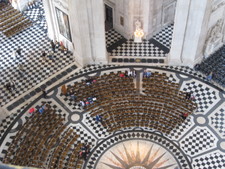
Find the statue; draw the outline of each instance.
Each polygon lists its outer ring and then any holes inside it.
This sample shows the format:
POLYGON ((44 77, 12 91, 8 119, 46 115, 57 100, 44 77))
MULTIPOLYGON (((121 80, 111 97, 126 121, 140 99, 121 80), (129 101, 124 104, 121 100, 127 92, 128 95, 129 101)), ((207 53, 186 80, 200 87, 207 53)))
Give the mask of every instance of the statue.
POLYGON ((218 42, 222 40, 223 20, 221 19, 219 20, 218 20, 216 24, 211 28, 209 35, 206 41, 204 52, 205 57, 206 56, 209 56, 214 50, 217 45, 218 42))
POLYGON ((141 28, 141 23, 138 19, 135 23, 136 31, 135 29, 134 36, 134 42, 137 43, 141 43, 142 42, 142 38, 144 35, 144 33, 142 29, 141 28))
POLYGON ((138 19, 135 23, 136 29, 137 30, 141 29, 141 23, 138 19))

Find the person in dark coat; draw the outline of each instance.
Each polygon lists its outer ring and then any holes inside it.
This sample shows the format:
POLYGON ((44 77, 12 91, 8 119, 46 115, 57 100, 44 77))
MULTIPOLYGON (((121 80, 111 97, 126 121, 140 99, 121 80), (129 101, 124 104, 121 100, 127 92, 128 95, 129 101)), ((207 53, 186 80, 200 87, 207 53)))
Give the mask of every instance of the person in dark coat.
POLYGON ((47 93, 45 89, 42 89, 42 93, 44 98, 48 97, 47 96, 47 93))
POLYGON ((55 42, 54 44, 53 40, 51 40, 51 46, 54 53, 55 51, 55 42))
POLYGON ((16 51, 16 52, 20 57, 21 55, 21 49, 19 47, 16 51))

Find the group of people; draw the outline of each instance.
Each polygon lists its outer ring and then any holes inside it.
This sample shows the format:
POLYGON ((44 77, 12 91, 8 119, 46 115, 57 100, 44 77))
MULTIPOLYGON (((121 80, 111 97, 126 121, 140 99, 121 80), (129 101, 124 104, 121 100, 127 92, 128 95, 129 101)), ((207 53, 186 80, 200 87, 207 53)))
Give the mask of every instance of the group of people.
POLYGON ((79 153, 79 158, 83 158, 85 161, 87 158, 87 157, 90 153, 90 146, 86 143, 85 142, 81 148, 80 152, 79 153))
POLYGON ((150 78, 151 74, 152 75, 151 71, 149 71, 145 69, 143 73, 143 78, 150 78))
POLYGON ((52 51, 55 52, 56 47, 60 47, 61 51, 65 53, 65 55, 68 51, 68 49, 64 46, 63 42, 61 42, 55 41, 55 43, 52 39, 50 43, 51 43, 51 45, 52 51))
POLYGON ((94 97, 90 96, 90 97, 84 99, 80 101, 80 105, 84 108, 89 105, 94 103, 97 99, 98 98, 94 97))
POLYGON ((28 113, 32 115, 33 114, 36 112, 41 113, 39 114, 43 114, 48 108, 48 105, 47 104, 43 104, 40 108, 36 110, 34 107, 30 108, 28 113))
POLYGON ((15 82, 12 80, 11 79, 8 83, 7 82, 5 86, 6 88, 9 92, 12 92, 13 89, 15 89, 15 82))
POLYGON ((40 114, 42 114, 46 111, 47 107, 45 103, 44 105, 40 107, 38 111, 39 111, 40 114))
POLYGON ((91 78, 85 80, 86 85, 90 85, 96 82, 96 80, 91 78))
POLYGON ((195 98, 193 94, 191 93, 193 92, 186 92, 185 95, 185 99, 190 100, 194 100, 195 98))
POLYGON ((131 70, 130 68, 127 72, 126 70, 125 73, 120 73, 119 76, 122 77, 131 77, 135 78, 136 76, 136 70, 131 70))
POLYGON ((23 50, 19 48, 15 50, 14 50, 12 54, 13 56, 13 58, 18 58, 18 56, 21 57, 22 55, 21 51, 23 50))
MULTIPOLYGON (((216 73, 212 71, 208 72, 208 74, 206 75, 206 79, 207 81, 211 81, 215 75, 216 78, 216 73)), ((194 67, 195 72, 196 71, 200 71, 201 67, 200 64, 196 64, 194 67)))

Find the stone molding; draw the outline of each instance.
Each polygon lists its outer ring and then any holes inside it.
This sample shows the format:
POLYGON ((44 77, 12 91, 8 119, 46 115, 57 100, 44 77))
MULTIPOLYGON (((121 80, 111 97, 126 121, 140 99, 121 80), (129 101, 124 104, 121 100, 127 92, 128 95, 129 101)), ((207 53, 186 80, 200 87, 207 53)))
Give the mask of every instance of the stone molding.
POLYGON ((62 8, 68 11, 69 10, 68 5, 68 1, 66 0, 54 0, 54 3, 61 7, 62 8))
POLYGON ((214 3, 212 9, 212 14, 214 12, 219 8, 225 5, 225 1, 223 1, 217 4, 214 3))
POLYGON ((224 22, 222 18, 218 20, 215 25, 210 28, 207 39, 206 40, 205 46, 204 48, 204 52, 205 56, 209 56, 220 44, 221 43, 222 43, 223 34, 222 32, 224 23, 223 25, 223 21, 224 22))

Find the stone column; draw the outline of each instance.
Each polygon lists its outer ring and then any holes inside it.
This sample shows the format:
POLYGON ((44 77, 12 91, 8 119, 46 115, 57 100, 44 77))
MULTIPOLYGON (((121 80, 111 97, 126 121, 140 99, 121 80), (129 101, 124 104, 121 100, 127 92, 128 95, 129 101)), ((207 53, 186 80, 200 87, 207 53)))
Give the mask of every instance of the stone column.
POLYGON ((204 23, 204 18, 208 2, 208 0, 201 0, 201 3, 195 0, 177 0, 177 4, 174 29, 173 38, 170 55, 168 59, 169 65, 182 65, 191 66, 191 67, 195 64, 195 60, 197 56, 198 45, 201 39, 201 33, 203 26, 204 28, 205 21, 204 23))
POLYGON ((92 52, 91 57, 93 62, 97 64, 101 64, 104 63, 104 64, 108 63, 107 57, 106 46, 105 37, 104 18, 104 5, 103 0, 88 0, 88 7, 90 7, 88 11, 89 26, 90 36, 91 40, 90 40, 92 52))
POLYGON ((74 18, 71 21, 71 29, 73 42, 75 50, 74 49, 75 60, 82 66, 89 64, 107 63, 107 58, 106 51, 104 21, 104 11, 103 0, 84 0, 80 1, 70 1, 69 8, 69 12, 70 18, 74 18))
POLYGON ((48 37, 51 39, 55 40, 55 30, 52 16, 53 12, 51 9, 51 5, 49 4, 52 3, 48 0, 43 0, 43 5, 45 13, 46 23, 47 21, 48 33, 48 37))

